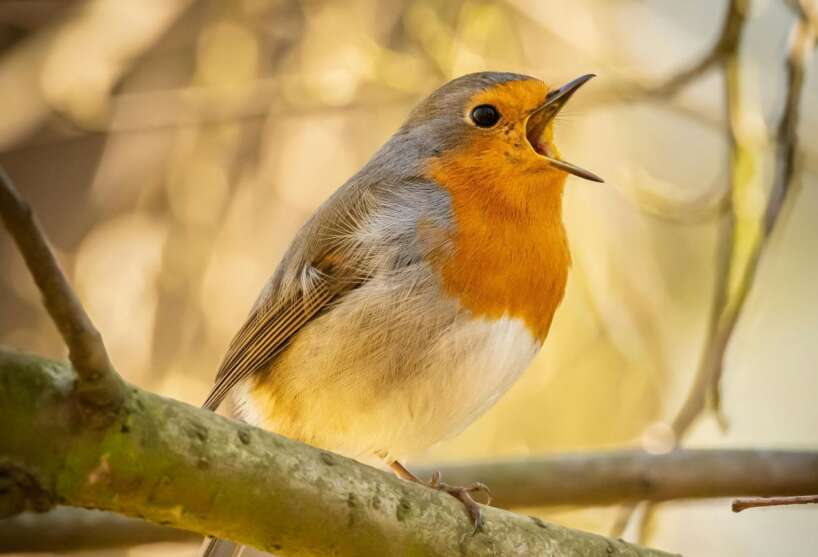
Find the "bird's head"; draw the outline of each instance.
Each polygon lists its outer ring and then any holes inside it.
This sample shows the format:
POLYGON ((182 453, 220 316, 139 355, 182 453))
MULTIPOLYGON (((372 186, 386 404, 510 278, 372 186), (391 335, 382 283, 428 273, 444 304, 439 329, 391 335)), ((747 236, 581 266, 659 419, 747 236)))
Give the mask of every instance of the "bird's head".
POLYGON ((560 87, 553 88, 536 78, 512 73, 483 72, 461 76, 439 88, 416 107, 398 134, 420 147, 421 157, 426 159, 426 170, 439 181, 448 182, 454 179, 506 182, 511 189, 515 184, 538 183, 540 191, 545 183, 562 184, 567 173, 589 180, 602 182, 598 176, 562 159, 553 140, 555 117, 575 92, 594 75, 584 75, 560 87))

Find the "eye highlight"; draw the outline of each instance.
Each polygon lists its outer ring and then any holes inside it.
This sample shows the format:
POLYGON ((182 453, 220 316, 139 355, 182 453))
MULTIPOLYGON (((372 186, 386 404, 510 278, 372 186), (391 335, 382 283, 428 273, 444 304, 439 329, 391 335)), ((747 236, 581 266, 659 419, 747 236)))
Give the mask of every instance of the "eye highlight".
POLYGON ((498 110, 493 105, 483 104, 485 105, 480 105, 474 108, 471 113, 471 118, 475 125, 482 128, 489 128, 495 125, 499 121, 501 116, 498 110))

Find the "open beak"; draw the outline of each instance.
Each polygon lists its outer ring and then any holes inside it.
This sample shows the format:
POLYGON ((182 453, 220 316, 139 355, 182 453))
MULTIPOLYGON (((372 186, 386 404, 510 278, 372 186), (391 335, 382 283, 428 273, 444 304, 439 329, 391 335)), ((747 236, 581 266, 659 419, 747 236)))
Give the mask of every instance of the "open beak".
POLYGON ((558 89, 549 92, 544 103, 531 114, 526 123, 526 136, 533 149, 540 155, 547 159, 553 166, 573 175, 596 182, 603 182, 602 178, 569 162, 558 159, 549 148, 545 132, 548 125, 578 89, 592 78, 595 74, 586 74, 570 82, 558 89))

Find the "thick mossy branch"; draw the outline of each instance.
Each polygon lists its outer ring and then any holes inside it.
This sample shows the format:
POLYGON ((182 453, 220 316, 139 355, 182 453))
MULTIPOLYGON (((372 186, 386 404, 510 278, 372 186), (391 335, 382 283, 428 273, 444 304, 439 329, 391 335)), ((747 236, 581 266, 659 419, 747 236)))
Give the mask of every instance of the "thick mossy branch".
POLYGON ((556 557, 629 555, 634 556, 660 556, 664 553, 549 524, 531 518, 492 508, 485 508, 486 530, 472 536, 472 527, 460 504, 450 496, 398 479, 385 472, 130 386, 118 417, 103 428, 87 429, 71 397, 75 376, 69 366, 33 356, 0 350, 0 485, 0 514, 8 516, 26 509, 43 510, 55 504, 104 509, 204 534, 215 535, 283 555, 381 556, 386 555, 550 555, 556 557))

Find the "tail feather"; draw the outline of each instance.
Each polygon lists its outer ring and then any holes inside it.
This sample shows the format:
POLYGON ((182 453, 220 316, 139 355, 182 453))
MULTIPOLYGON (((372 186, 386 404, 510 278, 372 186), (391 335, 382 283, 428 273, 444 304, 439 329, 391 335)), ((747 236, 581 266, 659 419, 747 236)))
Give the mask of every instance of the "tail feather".
POLYGON ((239 545, 233 542, 216 538, 205 538, 204 548, 202 553, 202 557, 240 557, 244 550, 245 546, 239 545))
MULTIPOLYGON (((205 537, 201 557, 241 557, 246 546, 240 545, 230 541, 217 538, 205 537)), ((202 407, 213 412, 217 409, 229 389, 219 390, 217 385, 208 396, 202 407)))

